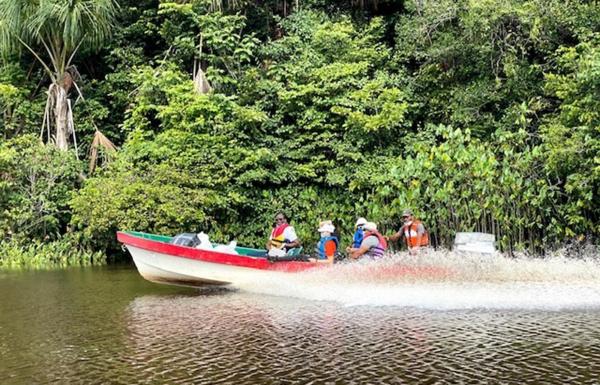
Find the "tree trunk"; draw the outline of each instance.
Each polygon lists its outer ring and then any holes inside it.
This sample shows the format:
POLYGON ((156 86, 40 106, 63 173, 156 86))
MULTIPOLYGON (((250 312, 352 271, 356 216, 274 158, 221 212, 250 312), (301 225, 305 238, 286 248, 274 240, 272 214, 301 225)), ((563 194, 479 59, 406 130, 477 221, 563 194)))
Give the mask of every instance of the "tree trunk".
POLYGON ((57 148, 64 151, 68 150, 68 138, 69 134, 68 115, 69 107, 68 102, 67 91, 61 84, 54 84, 52 88, 54 95, 54 114, 56 131, 55 138, 55 143, 57 148))

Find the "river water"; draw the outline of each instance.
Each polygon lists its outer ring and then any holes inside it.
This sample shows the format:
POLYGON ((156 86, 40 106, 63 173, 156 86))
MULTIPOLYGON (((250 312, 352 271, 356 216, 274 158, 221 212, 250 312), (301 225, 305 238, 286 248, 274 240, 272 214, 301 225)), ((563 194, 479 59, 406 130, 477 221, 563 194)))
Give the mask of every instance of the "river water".
POLYGON ((235 289, 192 289, 164 286, 144 281, 133 267, 74 269, 44 272, 0 272, 0 384, 428 384, 600 384, 600 264, 592 260, 569 260, 559 257, 544 260, 496 258, 482 260, 435 254, 419 259, 403 255, 383 264, 360 263, 292 276, 285 280, 265 281, 235 289))

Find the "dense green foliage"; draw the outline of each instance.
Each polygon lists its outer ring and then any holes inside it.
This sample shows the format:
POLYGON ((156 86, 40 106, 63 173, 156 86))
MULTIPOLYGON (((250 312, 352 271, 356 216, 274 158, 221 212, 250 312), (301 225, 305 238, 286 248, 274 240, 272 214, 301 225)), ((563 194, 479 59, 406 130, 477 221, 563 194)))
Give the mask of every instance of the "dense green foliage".
MULTIPOLYGON (((594 2, 460 0, 386 2, 320 1, 299 2, 300 8, 275 2, 149 1, 120 3, 121 26, 101 54, 87 56, 77 64, 84 79, 84 99, 73 107, 85 151, 97 126, 120 147, 116 160, 88 176, 81 189, 74 176, 85 169, 76 162, 44 163, 46 180, 61 172, 61 186, 42 196, 56 205, 43 214, 35 211, 37 199, 5 184, 25 178, 9 152, 20 144, 22 133, 37 132, 41 119, 40 72, 23 70, 32 58, 9 59, 0 76, 0 103, 5 115, 1 125, 5 140, 0 150, 0 161, 13 171, 2 177, 0 225, 8 238, 57 236, 71 227, 82 237, 82 245, 103 251, 115 247, 115 230, 126 229, 169 234, 205 230, 217 241, 235 239, 248 246, 262 246, 275 211, 286 210, 307 247, 316 239, 316 224, 323 219, 333 219, 347 242, 356 216, 366 216, 379 223, 385 233, 398 228, 401 210, 411 206, 431 230, 435 244, 449 245, 456 231, 477 230, 496 233, 502 248, 540 250, 573 241, 596 241, 600 231, 600 6, 594 2), (209 94, 196 93, 191 75, 198 61, 213 89, 209 94), (67 204, 65 193, 74 193, 67 204), (37 227, 23 227, 34 220, 37 227)), ((43 156, 49 147, 30 144, 31 157, 43 156)))
POLYGON ((106 257, 101 253, 93 252, 85 248, 78 235, 70 231, 69 226, 71 219, 70 200, 80 185, 79 181, 82 165, 72 152, 59 151, 55 146, 41 143, 34 135, 21 135, 0 144, 0 167, 2 171, 0 183, 0 232, 5 235, 0 241, 0 267, 26 267, 65 266, 73 264, 100 264, 106 257))
POLYGON ((65 232, 70 219, 69 199, 78 187, 78 178, 81 168, 81 164, 71 152, 60 152, 54 146, 41 143, 36 137, 29 135, 16 137, 0 145, 0 167, 3 171, 2 180, 0 186, 0 206, 4 212, 0 219, 0 231, 16 239, 55 239, 65 232))

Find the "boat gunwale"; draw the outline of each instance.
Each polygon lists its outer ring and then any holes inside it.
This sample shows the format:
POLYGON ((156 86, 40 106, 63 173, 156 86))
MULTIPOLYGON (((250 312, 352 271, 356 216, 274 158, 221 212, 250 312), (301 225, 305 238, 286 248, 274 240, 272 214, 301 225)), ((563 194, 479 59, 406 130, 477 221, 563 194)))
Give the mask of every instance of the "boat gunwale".
MULTIPOLYGON (((127 246, 133 246, 142 249, 174 257, 183 258, 212 263, 251 268, 263 270, 273 270, 291 272, 301 271, 317 267, 319 264, 307 262, 294 261, 270 262, 266 258, 232 254, 219 251, 198 249, 185 246, 172 244, 161 241, 148 238, 125 231, 117 231, 117 240, 127 246)), ((135 233, 140 234, 155 235, 147 233, 135 233)))

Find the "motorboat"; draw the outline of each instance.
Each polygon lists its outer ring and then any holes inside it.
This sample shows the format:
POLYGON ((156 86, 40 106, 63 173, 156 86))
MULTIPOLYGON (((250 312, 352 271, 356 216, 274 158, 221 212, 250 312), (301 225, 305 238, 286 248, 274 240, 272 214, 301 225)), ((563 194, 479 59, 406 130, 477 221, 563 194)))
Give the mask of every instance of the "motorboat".
MULTIPOLYGON (((140 274, 146 279, 153 282, 184 286, 200 287, 214 285, 225 285, 242 286, 276 278, 286 279, 286 275, 312 270, 330 268, 331 264, 312 262, 305 258, 296 258, 272 259, 267 256, 267 250, 242 247, 224 248, 225 245, 210 244, 206 247, 177 244, 175 237, 132 231, 117 232, 117 238, 129 251, 140 274)), ((412 266, 400 264, 391 264, 384 258, 381 264, 374 260, 369 263, 366 272, 372 276, 392 278, 402 276, 441 278, 446 277, 449 273, 448 269, 432 266, 412 266)))
POLYGON ((325 267, 325 264, 305 261, 282 261, 274 262, 268 259, 266 250, 241 247, 236 247, 230 251, 219 251, 214 248, 204 249, 171 243, 173 237, 133 231, 123 231, 117 233, 117 238, 129 251, 140 274, 146 279, 153 282, 196 287, 211 285, 226 285, 251 281, 259 281, 265 277, 294 273, 306 270, 325 267))

